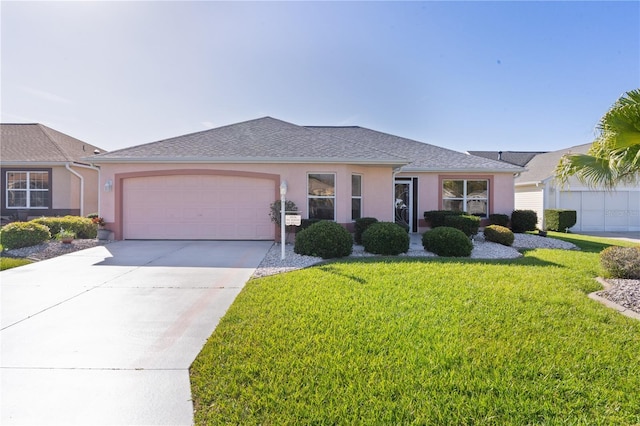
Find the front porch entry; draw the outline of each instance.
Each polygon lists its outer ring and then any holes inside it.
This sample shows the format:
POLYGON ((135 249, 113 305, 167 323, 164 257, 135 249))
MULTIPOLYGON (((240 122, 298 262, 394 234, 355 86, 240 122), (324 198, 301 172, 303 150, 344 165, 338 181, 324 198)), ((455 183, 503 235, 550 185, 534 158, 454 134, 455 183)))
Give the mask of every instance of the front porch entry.
POLYGON ((417 209, 418 179, 414 177, 399 177, 394 179, 395 203, 394 210, 395 222, 405 228, 411 233, 418 232, 418 214, 417 209))

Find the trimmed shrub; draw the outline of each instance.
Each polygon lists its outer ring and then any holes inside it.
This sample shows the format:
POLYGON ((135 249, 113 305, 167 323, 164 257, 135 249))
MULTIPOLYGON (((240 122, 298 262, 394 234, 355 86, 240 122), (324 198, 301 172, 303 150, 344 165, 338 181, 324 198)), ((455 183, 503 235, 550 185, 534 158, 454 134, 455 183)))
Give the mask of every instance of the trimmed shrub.
POLYGON ((377 218, 370 217, 364 217, 355 220, 355 228, 354 239, 356 244, 362 244, 362 236, 368 227, 373 224, 378 222, 377 218))
POLYGON ((548 209, 544 209, 544 218, 545 222, 546 230, 549 230, 561 232, 566 232, 567 229, 572 227, 576 224, 577 220, 577 212, 574 210, 548 209))
POLYGON ((457 229, 449 227, 439 227, 424 233, 422 239, 423 247, 427 250, 439 256, 456 257, 470 257, 473 248, 473 244, 463 232, 457 229))
POLYGON ((509 216, 506 214, 490 214, 489 217, 489 225, 498 225, 504 227, 508 227, 509 223, 509 216))
POLYGON ((74 232, 79 239, 95 239, 97 235, 97 225, 89 218, 77 216, 72 216, 68 215, 63 217, 43 217, 31 220, 30 222, 37 223, 48 227, 52 235, 56 235, 63 229, 74 232))
POLYGON ((507 246, 511 246, 514 241, 514 235, 512 231, 508 228, 503 226, 497 225, 490 225, 484 228, 484 232, 485 240, 488 241, 498 243, 507 246))
POLYGON ((511 223, 512 231, 516 233, 523 233, 527 231, 532 231, 536 229, 537 221, 537 213, 532 210, 514 210, 511 216, 511 223))
POLYGON ((301 231, 308 228, 312 225, 321 221, 323 220, 321 219, 302 219, 301 221, 301 225, 297 227, 296 228, 296 234, 301 231))
POLYGON ((365 251, 376 254, 387 255, 397 255, 408 251, 410 243, 410 238, 404 227, 392 222, 378 222, 372 224, 366 229, 362 235, 362 241, 365 251))
POLYGON ((453 215, 449 216, 445 216, 444 221, 445 226, 455 228, 461 230, 466 236, 470 237, 477 234, 481 220, 479 217, 470 215, 453 215))
POLYGON ((640 279, 640 247, 626 247, 612 246, 603 250, 600 254, 600 262, 607 275, 611 278, 634 279, 640 279))
POLYGON ((294 248, 295 253, 303 255, 316 256, 325 259, 343 257, 350 255, 352 251, 353 241, 351 234, 343 227, 335 222, 323 220, 301 231, 297 234, 294 248))
POLYGON ((42 243, 51 239, 51 234, 48 227, 43 225, 31 222, 13 222, 3 227, 0 231, 0 242, 5 249, 11 249, 34 246, 42 243))
POLYGON ((432 211, 428 211, 424 212, 424 216, 425 220, 429 222, 432 229, 433 228, 445 226, 445 217, 450 216, 459 216, 465 213, 460 211, 440 210, 434 210, 432 211))

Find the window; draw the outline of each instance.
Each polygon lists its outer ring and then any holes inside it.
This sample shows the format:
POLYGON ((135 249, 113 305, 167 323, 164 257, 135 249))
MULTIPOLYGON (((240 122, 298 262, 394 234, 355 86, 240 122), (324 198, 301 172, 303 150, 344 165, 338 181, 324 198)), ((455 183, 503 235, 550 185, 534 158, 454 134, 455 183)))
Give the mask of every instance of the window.
POLYGON ((6 208, 49 208, 49 172, 24 171, 6 172, 6 208))
POLYGON ((362 175, 353 174, 352 177, 352 213, 351 217, 352 221, 354 221, 362 217, 362 175))
POLYGON ((463 211, 468 214, 483 217, 488 217, 488 180, 468 180, 443 180, 443 186, 442 190, 443 198, 443 210, 463 211))
POLYGON ((335 220, 335 174, 331 173, 308 173, 308 205, 309 219, 314 219, 335 220))

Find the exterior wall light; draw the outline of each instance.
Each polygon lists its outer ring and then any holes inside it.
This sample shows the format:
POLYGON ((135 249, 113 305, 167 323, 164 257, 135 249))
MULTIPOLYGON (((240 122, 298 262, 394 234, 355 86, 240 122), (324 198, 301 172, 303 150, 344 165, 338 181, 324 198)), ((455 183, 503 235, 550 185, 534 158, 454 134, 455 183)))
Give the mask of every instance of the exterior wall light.
POLYGON ((105 182, 104 187, 105 192, 111 192, 113 188, 113 181, 110 179, 109 179, 105 182))

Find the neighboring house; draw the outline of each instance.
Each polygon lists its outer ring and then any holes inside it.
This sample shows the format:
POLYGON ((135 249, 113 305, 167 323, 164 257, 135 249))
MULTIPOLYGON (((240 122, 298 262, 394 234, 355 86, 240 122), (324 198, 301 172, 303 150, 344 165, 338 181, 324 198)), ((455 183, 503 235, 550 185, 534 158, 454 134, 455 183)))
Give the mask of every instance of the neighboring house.
POLYGON ((585 144, 566 149, 537 155, 526 164, 527 170, 518 175, 515 180, 515 208, 520 209, 528 209, 536 211, 538 215, 538 226, 544 230, 543 215, 545 209, 562 209, 577 210, 577 224, 570 229, 577 232, 603 232, 607 231, 624 232, 640 231, 640 189, 636 186, 627 186, 621 185, 614 191, 606 191, 601 188, 591 188, 580 183, 577 179, 573 178, 564 186, 559 184, 554 177, 554 171, 562 156, 567 153, 587 153, 592 144, 585 144))
POLYGON ((537 155, 545 153, 545 152, 517 151, 467 151, 471 155, 479 156, 484 158, 493 159, 524 167, 532 159, 537 155))
POLYGON ((117 239, 243 239, 248 240, 275 239, 276 229, 269 219, 270 205, 280 198, 280 184, 287 182, 287 199, 294 201, 303 217, 333 220, 350 228, 358 217, 375 217, 379 220, 403 222, 413 233, 425 228, 423 211, 442 209, 460 209, 486 218, 491 213, 510 214, 514 207, 514 174, 524 170, 520 167, 502 162, 486 159, 359 127, 338 127, 300 126, 265 116, 258 119, 97 155, 85 160, 101 167, 100 212, 117 239))
POLYGON ((98 212, 98 187, 99 173, 97 168, 82 160, 82 158, 103 151, 101 149, 40 124, 0 124, 0 150, 2 217, 26 219, 28 217, 89 214, 98 212))

